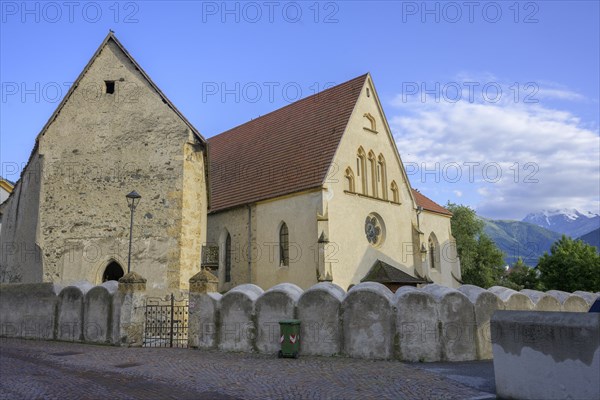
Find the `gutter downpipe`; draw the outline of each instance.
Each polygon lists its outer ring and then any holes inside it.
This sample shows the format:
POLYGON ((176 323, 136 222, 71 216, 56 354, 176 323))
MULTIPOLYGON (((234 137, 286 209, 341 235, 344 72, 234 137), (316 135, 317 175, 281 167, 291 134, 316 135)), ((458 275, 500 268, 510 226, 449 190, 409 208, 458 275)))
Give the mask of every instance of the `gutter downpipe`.
POLYGON ((252 284, 252 255, 251 251, 252 233, 252 221, 251 223, 252 214, 251 205, 247 203, 248 213, 248 245, 247 249, 248 271, 249 277, 248 282, 252 284))

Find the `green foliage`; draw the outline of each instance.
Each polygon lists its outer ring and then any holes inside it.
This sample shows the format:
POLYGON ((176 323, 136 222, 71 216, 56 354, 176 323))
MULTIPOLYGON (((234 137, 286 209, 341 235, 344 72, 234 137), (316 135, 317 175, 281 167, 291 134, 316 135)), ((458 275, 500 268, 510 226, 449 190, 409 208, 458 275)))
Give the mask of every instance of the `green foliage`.
POLYGON ((478 219, 474 210, 467 206, 459 205, 452 203, 448 203, 447 207, 453 214, 451 221, 452 233, 456 240, 458 254, 460 259, 463 282, 466 284, 471 284, 486 288, 496 285, 501 283, 502 277, 504 272, 503 267, 503 254, 489 237, 483 233, 484 222, 478 219))
POLYGON ((587 244, 580 240, 574 240, 569 237, 563 235, 561 239, 554 243, 551 248, 550 254, 546 253, 539 259, 537 268, 540 272, 540 280, 545 290, 562 290, 568 292, 579 290, 594 292, 600 291, 600 254, 596 253, 596 248, 587 244))
POLYGON ((539 277, 539 273, 537 269, 527 266, 520 257, 517 261, 505 276, 503 282, 503 286, 512 288, 516 290, 527 289, 540 290, 542 289, 539 277))

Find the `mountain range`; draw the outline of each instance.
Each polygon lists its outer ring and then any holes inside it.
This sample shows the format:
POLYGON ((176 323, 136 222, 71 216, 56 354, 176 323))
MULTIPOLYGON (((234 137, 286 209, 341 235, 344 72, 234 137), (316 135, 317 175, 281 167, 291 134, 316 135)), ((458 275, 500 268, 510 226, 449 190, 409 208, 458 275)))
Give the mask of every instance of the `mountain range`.
POLYGON ((581 240, 595 247, 600 250, 600 228, 598 228, 593 231, 586 234, 580 237, 581 240))
POLYGON ((544 252, 549 252, 551 245, 557 240, 561 238, 561 234, 530 223, 511 220, 493 220, 482 218, 484 222, 484 232, 493 240, 500 250, 504 252, 506 264, 513 265, 520 256, 526 265, 532 266, 536 266, 539 258, 544 252))
POLYGON ((522 221, 534 224, 549 230, 569 236, 573 238, 577 238, 590 232, 600 227, 600 214, 589 212, 583 212, 573 209, 565 209, 561 210, 545 210, 540 212, 528 214, 522 221))
POLYGON ((564 210, 543 211, 527 215, 522 221, 510 220, 496 220, 481 218, 484 222, 484 231, 505 254, 505 263, 511 265, 515 263, 520 256, 528 266, 537 266, 538 259, 545 252, 549 252, 551 245, 564 234, 573 238, 578 238, 600 250, 600 215, 593 213, 570 209, 564 210))

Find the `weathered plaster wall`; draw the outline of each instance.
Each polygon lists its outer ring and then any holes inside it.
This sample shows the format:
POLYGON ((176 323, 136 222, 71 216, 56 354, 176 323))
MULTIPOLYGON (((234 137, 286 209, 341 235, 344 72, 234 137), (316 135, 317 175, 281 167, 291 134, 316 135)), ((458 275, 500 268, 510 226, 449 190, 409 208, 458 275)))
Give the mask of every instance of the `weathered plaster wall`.
POLYGON ((426 276, 434 282, 450 287, 457 288, 461 284, 456 280, 461 278, 460 264, 456 248, 456 244, 451 232, 450 217, 425 210, 419 215, 419 230, 424 233, 421 236, 421 242, 428 250, 428 242, 433 233, 437 243, 435 269, 431 267, 429 252, 425 253, 420 253, 420 258, 421 266, 419 271, 421 276, 426 276))
POLYGON ((39 245, 39 233, 38 228, 40 196, 44 161, 36 149, 32 155, 29 163, 23 172, 20 180, 16 185, 11 196, 3 206, 2 229, 0 233, 0 283, 17 282, 29 283, 42 282, 43 272, 43 258, 39 245))
POLYGON ((317 283, 318 247, 317 215, 321 212, 321 191, 316 191, 260 203, 256 207, 256 217, 257 223, 256 238, 257 246, 260 250, 260 254, 257 254, 256 271, 257 284, 265 289, 287 281, 306 289, 317 283), (289 235, 289 266, 280 265, 279 236, 279 231, 283 222, 287 224, 289 235))
MULTIPOLYGON (((35 238, 43 251, 43 275, 29 273, 27 281, 40 281, 70 283, 84 279, 97 284, 101 282, 104 269, 112 261, 118 262, 125 271, 128 249, 130 212, 124 195, 134 189, 143 196, 135 215, 133 236, 132 269, 147 277, 149 289, 160 291, 187 287, 187 281, 199 267, 201 246, 205 239, 206 203, 203 150, 187 125, 165 102, 113 41, 109 40, 60 111, 39 140, 39 155, 44 159, 41 187, 21 188, 31 200, 26 209, 32 219, 15 233, 18 242, 23 237, 35 238), (115 91, 111 94, 105 92, 105 81, 115 81, 115 91), (38 236, 30 235, 37 224, 38 236), (39 208, 34 200, 39 190, 39 208)), ((34 158, 27 169, 33 168, 34 158)))
MULTIPOLYGON (((184 146, 183 175, 183 183, 180 237, 180 250, 179 265, 173 265, 177 277, 178 287, 184 289, 188 289, 189 279, 198 272, 200 268, 201 252, 202 246, 206 241, 207 201, 207 188, 205 176, 204 154, 202 148, 189 140, 184 146)), ((168 281, 176 281, 175 277, 168 281)))
POLYGON ((250 226, 252 238, 256 238, 256 207, 251 205, 250 209, 244 206, 217 213, 209 214, 208 221, 207 244, 219 247, 219 267, 217 273, 219 280, 219 291, 226 291, 238 285, 245 283, 256 283, 256 269, 255 244, 248 244, 248 230, 250 226), (231 281, 225 282, 225 245, 227 233, 231 234, 231 281), (249 255, 248 251, 248 246, 251 250, 249 255), (252 263, 250 267, 248 260, 252 263))
POLYGON ((265 289, 280 283, 291 282, 303 288, 307 288, 317 283, 318 253, 318 245, 317 214, 321 212, 321 191, 313 191, 257 203, 251 206, 251 214, 246 206, 211 214, 208 218, 208 243, 219 246, 219 290, 227 290, 239 284, 251 282, 265 289), (290 266, 280 265, 279 240, 279 230, 283 222, 287 224, 289 235, 289 244, 290 266), (225 282, 225 241, 227 231, 232 237, 232 282, 225 282), (249 272, 247 247, 251 248, 252 280, 248 280, 249 272), (249 218, 251 227, 251 245, 248 244, 249 218))

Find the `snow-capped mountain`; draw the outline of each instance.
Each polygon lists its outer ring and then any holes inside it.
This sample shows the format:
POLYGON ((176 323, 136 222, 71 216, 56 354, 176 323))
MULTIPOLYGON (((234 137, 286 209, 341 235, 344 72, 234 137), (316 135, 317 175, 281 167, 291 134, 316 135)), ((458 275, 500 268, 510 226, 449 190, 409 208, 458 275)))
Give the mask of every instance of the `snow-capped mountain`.
POLYGON ((564 209, 562 210, 546 210, 536 213, 528 214, 522 221, 534 224, 552 231, 570 236, 573 238, 577 238, 600 227, 600 214, 591 212, 581 212, 575 209, 564 209))

